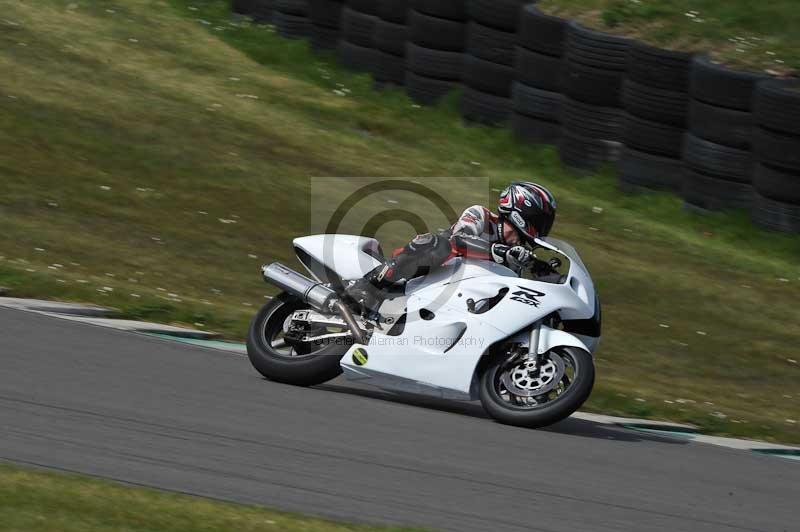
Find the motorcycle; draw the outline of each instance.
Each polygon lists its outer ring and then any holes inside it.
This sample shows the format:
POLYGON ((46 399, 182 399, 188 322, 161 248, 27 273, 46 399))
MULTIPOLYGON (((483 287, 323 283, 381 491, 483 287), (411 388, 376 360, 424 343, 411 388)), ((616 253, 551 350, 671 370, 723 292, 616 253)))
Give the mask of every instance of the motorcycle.
POLYGON ((521 275, 495 262, 455 256, 431 274, 409 280, 401 288, 382 294, 379 308, 369 308, 346 293, 347 280, 358 279, 385 261, 379 243, 373 238, 349 235, 314 235, 293 240, 296 255, 313 279, 276 262, 262 267, 263 279, 283 291, 260 310, 251 322, 247 343, 248 356, 255 369, 270 380, 301 386, 315 386, 343 374, 349 379, 385 389, 467 401, 479 400, 488 414, 502 423, 528 427, 544 427, 570 416, 588 399, 594 383, 595 371, 593 356, 601 336, 601 307, 590 275, 576 250, 566 242, 552 238, 536 239, 532 266, 521 275), (536 252, 553 255, 548 261, 540 258, 536 252))

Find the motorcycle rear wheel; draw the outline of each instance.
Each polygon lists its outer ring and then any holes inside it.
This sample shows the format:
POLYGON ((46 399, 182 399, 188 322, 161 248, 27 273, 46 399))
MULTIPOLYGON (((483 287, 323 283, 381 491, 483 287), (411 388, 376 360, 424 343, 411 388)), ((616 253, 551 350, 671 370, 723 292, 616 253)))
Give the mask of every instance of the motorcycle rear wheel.
POLYGON ((316 346, 310 345, 299 348, 293 347, 280 338, 286 321, 294 312, 308 307, 299 299, 286 293, 282 293, 262 307, 252 320, 249 329, 247 341, 247 353, 253 367, 266 378, 275 381, 300 386, 311 386, 324 383, 340 375, 342 370, 339 362, 350 346, 335 342, 316 346))
POLYGON ((566 369, 552 390, 536 397, 536 386, 544 380, 537 380, 539 374, 534 371, 532 379, 525 380, 524 367, 519 361, 511 362, 512 357, 506 355, 496 357, 490 361, 480 378, 479 396, 483 407, 490 416, 501 423, 531 428, 544 427, 565 419, 578 409, 588 398, 593 388, 595 372, 592 356, 586 351, 570 347, 561 347, 547 353, 543 364, 539 371, 544 371, 545 363, 554 361, 557 357, 566 369), (530 396, 517 395, 507 384, 514 379, 519 379, 522 373, 522 384, 530 383, 530 396))

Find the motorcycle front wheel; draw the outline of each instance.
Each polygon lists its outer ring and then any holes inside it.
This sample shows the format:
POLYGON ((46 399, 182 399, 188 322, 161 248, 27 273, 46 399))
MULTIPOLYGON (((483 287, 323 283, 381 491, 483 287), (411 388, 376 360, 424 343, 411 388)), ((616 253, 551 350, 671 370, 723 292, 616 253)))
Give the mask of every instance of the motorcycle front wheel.
POLYGON ((257 371, 270 380, 300 386, 311 386, 323 383, 336 377, 342 373, 340 361, 350 346, 335 342, 297 346, 286 341, 284 337, 287 325, 294 312, 307 308, 299 299, 283 292, 264 306, 251 321, 247 341, 247 352, 251 363, 257 371))
POLYGON ((488 414, 497 421, 511 425, 535 428, 547 426, 569 417, 574 412, 588 399, 594 384, 595 372, 592 356, 586 351, 570 347, 561 347, 550 351, 540 360, 512 355, 499 356, 492 359, 481 375, 479 391, 481 403, 488 414))

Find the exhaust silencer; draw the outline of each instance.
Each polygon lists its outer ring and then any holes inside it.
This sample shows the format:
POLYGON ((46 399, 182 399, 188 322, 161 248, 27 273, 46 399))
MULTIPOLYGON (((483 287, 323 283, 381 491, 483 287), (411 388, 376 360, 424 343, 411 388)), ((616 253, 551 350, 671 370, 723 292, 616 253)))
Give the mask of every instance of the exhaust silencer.
POLYGON ((349 308, 340 300, 336 292, 316 281, 312 280, 280 263, 276 262, 262 268, 262 273, 265 281, 276 286, 286 292, 298 297, 305 303, 326 314, 334 309, 339 313, 348 325, 355 341, 360 344, 367 344, 368 340, 365 333, 358 324, 349 308))
POLYGON ((276 286, 281 289, 300 298, 306 303, 318 310, 329 313, 331 303, 337 296, 336 292, 316 281, 312 280, 297 272, 279 263, 275 262, 267 266, 263 266, 262 271, 265 281, 276 286))

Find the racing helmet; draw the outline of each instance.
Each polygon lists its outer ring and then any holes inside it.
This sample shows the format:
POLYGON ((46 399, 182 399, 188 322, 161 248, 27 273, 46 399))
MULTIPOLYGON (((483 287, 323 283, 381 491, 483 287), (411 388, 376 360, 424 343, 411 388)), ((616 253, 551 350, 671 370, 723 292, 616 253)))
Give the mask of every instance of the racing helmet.
POLYGON ((498 212, 503 221, 509 221, 518 231, 525 241, 532 242, 535 237, 546 237, 552 229, 555 220, 557 203, 553 195, 544 187, 535 183, 519 181, 512 183, 500 193, 498 212))

